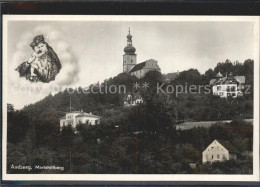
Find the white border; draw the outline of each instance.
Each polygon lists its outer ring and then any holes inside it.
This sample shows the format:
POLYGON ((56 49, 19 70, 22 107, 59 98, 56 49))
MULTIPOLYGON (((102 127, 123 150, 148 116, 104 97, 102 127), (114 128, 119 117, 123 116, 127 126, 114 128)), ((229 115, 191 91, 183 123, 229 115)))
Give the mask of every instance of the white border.
POLYGON ((259 17, 253 16, 94 16, 72 15, 3 15, 3 49, 2 47, 3 61, 2 72, 3 88, 2 93, 3 97, 2 108, 3 124, 2 141, 3 145, 2 150, 2 180, 21 180, 19 181, 28 180, 36 181, 35 180, 56 180, 70 181, 74 180, 81 181, 259 181, 259 17), (64 174, 7 174, 6 172, 7 124, 7 100, 6 102, 7 92, 7 37, 8 33, 7 26, 8 21, 177 21, 209 21, 238 22, 253 22, 254 24, 254 67, 254 127, 253 162, 253 175, 233 175, 198 174, 137 174, 64 174))

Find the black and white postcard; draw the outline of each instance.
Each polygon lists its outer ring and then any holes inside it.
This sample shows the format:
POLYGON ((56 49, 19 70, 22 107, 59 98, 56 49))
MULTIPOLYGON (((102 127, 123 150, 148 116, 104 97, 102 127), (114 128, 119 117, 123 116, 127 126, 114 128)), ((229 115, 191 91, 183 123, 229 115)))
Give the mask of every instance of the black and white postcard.
POLYGON ((41 180, 116 181, 259 181, 259 17, 255 16, 106 16, 46 15, 3 15, 3 64, 2 69, 3 91, 2 113, 3 119, 3 128, 2 166, 3 180, 41 180))

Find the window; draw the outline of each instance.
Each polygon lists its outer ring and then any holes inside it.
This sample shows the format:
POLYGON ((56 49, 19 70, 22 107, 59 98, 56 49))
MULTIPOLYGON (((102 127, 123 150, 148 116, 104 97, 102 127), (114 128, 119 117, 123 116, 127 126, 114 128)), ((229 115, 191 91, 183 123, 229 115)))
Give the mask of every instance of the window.
POLYGON ((220 91, 221 90, 221 86, 217 86, 217 91, 220 91))
POLYGON ((132 64, 132 60, 131 58, 131 62, 132 64))
POLYGON ((217 159, 221 158, 219 157, 221 156, 217 155, 217 159))
POLYGON ((227 92, 230 92, 230 86, 227 86, 227 92))
POLYGON ((235 86, 232 86, 231 88, 231 92, 235 92, 235 86))
POLYGON ((214 155, 212 155, 212 159, 214 159, 214 155))
POLYGON ((223 96, 223 92, 220 92, 220 96, 223 96))
POLYGON ((236 93, 232 93, 232 96, 236 96, 236 93))
POLYGON ((206 155, 206 160, 208 160, 208 155, 206 155))
POLYGON ((223 155, 223 159, 226 159, 226 157, 224 153, 223 155))

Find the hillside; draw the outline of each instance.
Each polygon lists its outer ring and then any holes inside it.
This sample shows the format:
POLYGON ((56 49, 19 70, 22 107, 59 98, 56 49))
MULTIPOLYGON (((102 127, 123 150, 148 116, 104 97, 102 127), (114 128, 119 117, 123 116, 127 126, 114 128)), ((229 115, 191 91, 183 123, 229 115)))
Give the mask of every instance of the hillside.
MULTIPOLYGON (((176 173, 226 173, 233 172, 252 173, 252 163, 249 158, 243 157, 227 170, 222 164, 218 166, 218 170, 207 171, 208 169, 201 166, 195 172, 189 168, 189 163, 201 164, 201 152, 214 139, 225 139, 235 144, 241 151, 252 151, 252 125, 238 119, 245 118, 252 118, 253 112, 253 101, 252 94, 241 98, 221 99, 202 92, 197 94, 183 93, 178 95, 161 92, 157 94, 157 84, 162 85, 162 89, 166 91, 167 85, 193 85, 208 84, 209 80, 220 70, 224 75, 228 68, 240 75, 245 75, 248 84, 253 85, 253 61, 248 60, 241 64, 234 65, 228 61, 218 64, 214 70, 208 70, 202 75, 195 69, 180 72, 178 76, 166 84, 163 74, 155 71, 148 72, 145 77, 139 80, 124 73, 105 81, 100 85, 126 85, 126 93, 134 91, 133 84, 137 82, 141 85, 146 82, 150 83, 148 89, 140 87, 139 91, 144 100, 143 104, 135 107, 125 108, 122 103, 125 93, 92 93, 84 94, 81 88, 71 94, 66 90, 55 95, 50 95, 36 103, 25 107, 19 111, 13 109, 11 105, 8 105, 8 164, 52 164, 66 167, 63 173, 176 173), (74 134, 68 126, 60 131, 59 120, 69 109, 71 97, 72 110, 82 110, 96 114, 102 117, 100 125, 94 126, 82 124, 77 127, 79 134, 74 134), (229 124, 217 123, 208 128, 195 128, 184 131, 176 131, 175 126, 180 121, 217 121, 220 120, 234 120, 229 124)), ((96 85, 91 85, 90 88, 96 89, 96 85)), ((27 173, 29 171, 19 171, 27 173)))

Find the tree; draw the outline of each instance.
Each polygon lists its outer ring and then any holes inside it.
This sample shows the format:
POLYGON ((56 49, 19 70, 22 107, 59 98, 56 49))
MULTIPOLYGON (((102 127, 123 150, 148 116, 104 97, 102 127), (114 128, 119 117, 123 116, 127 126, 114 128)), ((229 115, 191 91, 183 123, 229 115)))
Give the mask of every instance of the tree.
POLYGON ((8 102, 7 107, 7 112, 10 113, 14 112, 14 108, 13 104, 9 104, 8 102))
POLYGON ((30 126, 30 121, 28 116, 23 112, 17 111, 19 112, 8 113, 7 116, 7 140, 8 142, 16 144, 20 142, 25 136, 30 126))

